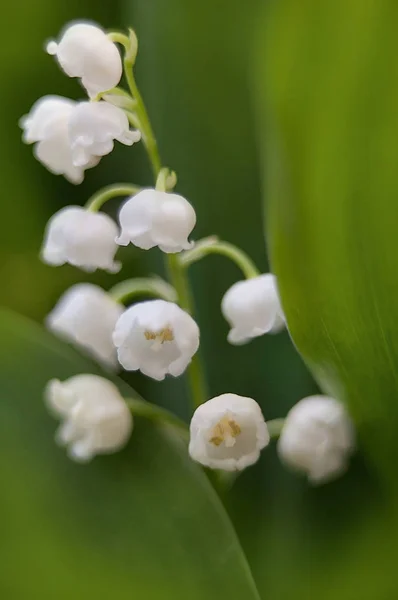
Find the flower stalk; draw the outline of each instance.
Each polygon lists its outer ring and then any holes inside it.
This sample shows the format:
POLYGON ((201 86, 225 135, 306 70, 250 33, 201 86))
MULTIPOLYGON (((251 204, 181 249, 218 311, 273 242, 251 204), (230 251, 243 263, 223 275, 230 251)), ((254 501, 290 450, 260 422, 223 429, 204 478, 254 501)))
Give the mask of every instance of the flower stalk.
POLYGON ((115 184, 103 188, 96 193, 91 196, 85 205, 86 209, 91 212, 95 212, 99 211, 102 206, 109 200, 117 197, 124 196, 131 196, 137 194, 142 188, 138 186, 130 184, 115 184))
MULTIPOLYGON (((165 191, 170 188, 170 174, 173 179, 173 174, 165 170, 164 179, 162 173, 162 164, 157 143, 146 107, 134 77, 134 61, 129 60, 126 40, 118 40, 127 48, 123 61, 126 80, 133 99, 136 103, 134 113, 142 135, 142 139, 150 161, 154 177, 155 183, 159 185, 159 174, 165 191)), ((177 254, 167 254, 165 258, 167 269, 171 283, 177 293, 179 305, 191 315, 194 311, 192 295, 187 277, 179 262, 177 254)), ((194 408, 200 405, 207 399, 207 395, 204 371, 197 354, 192 359, 187 371, 192 400, 194 408)))

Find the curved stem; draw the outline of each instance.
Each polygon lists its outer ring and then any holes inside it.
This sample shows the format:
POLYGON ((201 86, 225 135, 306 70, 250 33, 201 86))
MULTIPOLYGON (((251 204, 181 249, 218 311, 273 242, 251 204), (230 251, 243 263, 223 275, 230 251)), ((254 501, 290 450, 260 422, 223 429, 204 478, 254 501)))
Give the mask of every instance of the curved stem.
POLYGON ((138 118, 138 122, 142 136, 142 139, 150 159, 151 165, 156 182, 157 177, 162 165, 156 140, 145 105, 136 83, 133 71, 133 65, 126 57, 124 60, 124 68, 127 82, 132 96, 136 103, 135 112, 138 118))
POLYGON ((128 92, 122 88, 116 87, 104 93, 100 93, 98 96, 103 99, 112 104, 126 110, 131 111, 135 110, 136 103, 128 92))
MULTIPOLYGON (((136 83, 133 72, 133 63, 126 54, 124 58, 124 69, 127 82, 132 96, 136 103, 135 111, 128 116, 131 122, 136 119, 142 135, 143 142, 147 152, 152 168, 155 184, 162 169, 162 164, 157 144, 147 111, 143 100, 136 83)), ((178 260, 177 256, 172 254, 167 254, 165 259, 171 282, 177 293, 179 303, 181 307, 189 313, 193 314, 193 302, 190 289, 186 275, 178 260)), ((198 354, 196 354, 188 367, 187 371, 193 404, 196 407, 203 403, 207 398, 207 396, 204 373, 198 354)), ((173 183, 175 183, 175 175, 169 173, 173 183)), ((165 177, 165 186, 168 186, 168 179, 165 177)))
POLYGON ((96 212, 102 207, 104 203, 113 198, 120 196, 128 196, 136 194, 143 188, 130 184, 115 184, 103 188, 90 197, 85 206, 86 209, 92 212, 96 212))
POLYGON ((173 302, 177 302, 177 294, 175 289, 165 281, 159 277, 155 277, 151 278, 134 278, 126 280, 117 284, 110 289, 107 293, 117 302, 122 303, 136 296, 147 295, 173 302))
POLYGON ((182 253, 179 258, 181 265, 187 267, 210 254, 216 254, 225 256, 234 262, 240 269, 243 273, 246 279, 257 277, 260 273, 253 261, 246 253, 236 246, 228 242, 219 241, 214 237, 210 237, 198 242, 193 248, 182 253))
POLYGON ((182 436, 185 440, 189 441, 189 430, 187 424, 169 411, 158 406, 142 400, 134 398, 124 398, 133 415, 136 416, 143 417, 152 421, 173 426, 182 436))
POLYGON ((279 419, 274 419, 266 422, 267 428, 271 439, 275 439, 279 437, 282 431, 285 422, 285 418, 277 418, 279 419))

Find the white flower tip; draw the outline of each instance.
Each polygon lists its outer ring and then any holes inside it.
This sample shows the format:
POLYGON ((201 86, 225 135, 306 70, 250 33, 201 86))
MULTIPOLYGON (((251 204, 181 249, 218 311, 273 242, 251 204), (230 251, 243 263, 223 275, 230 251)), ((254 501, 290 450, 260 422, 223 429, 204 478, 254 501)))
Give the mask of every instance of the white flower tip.
POLYGON ((247 280, 239 281, 229 288, 222 299, 221 308, 224 316, 231 326, 231 330, 228 336, 228 341, 233 344, 239 344, 248 342, 253 338, 261 336, 267 333, 278 333, 285 325, 283 314, 279 299, 275 276, 271 274, 264 274, 247 280))
POLYGON ((141 132, 137 130, 130 130, 123 133, 119 141, 125 145, 131 146, 135 143, 139 142, 141 139, 141 132))
POLYGON ((261 451, 269 442, 269 433, 259 405, 252 399, 232 394, 224 394, 206 402, 195 411, 190 426, 190 436, 189 452, 192 458, 196 461, 211 468, 229 471, 239 471, 255 463, 258 459, 261 451))
POLYGON ((127 234, 122 232, 119 236, 115 238, 115 242, 120 246, 128 246, 130 242, 130 238, 127 234))
POLYGON ((278 453, 283 462, 292 468, 307 475, 309 481, 314 484, 324 483, 336 478, 345 472, 349 457, 353 451, 355 443, 354 429, 351 421, 342 404, 333 398, 325 396, 312 396, 303 399, 295 405, 287 415, 278 443, 278 453))
POLYGON ((50 55, 56 55, 57 53, 58 45, 56 41, 55 40, 51 40, 47 42, 45 46, 45 51, 50 55))
POLYGON ((55 307, 47 317, 45 321, 46 327, 60 337, 74 344, 83 350, 105 367, 114 371, 118 365, 116 349, 112 340, 112 336, 115 325, 123 311, 124 307, 118 303, 100 287, 92 284, 84 283, 74 285, 63 294, 55 307))
POLYGON ((120 271, 122 267, 122 263, 119 261, 115 261, 106 269, 109 273, 113 274, 117 274, 120 271))
POLYGON ((199 329, 192 317, 180 308, 177 304, 163 300, 152 300, 136 304, 125 311, 118 320, 113 336, 113 342, 117 348, 119 361, 126 370, 140 370, 143 374, 161 382, 168 375, 179 376, 186 368, 199 346, 199 329))
POLYGON ((128 442, 133 426, 133 419, 130 411, 116 386, 109 381, 99 376, 88 374, 82 374, 70 378, 62 383, 57 383, 62 387, 61 392, 53 382, 46 389, 46 395, 51 395, 46 399, 52 409, 54 405, 58 408, 59 400, 58 395, 62 396, 62 400, 73 398, 73 402, 61 405, 61 409, 56 413, 62 422, 56 433, 56 440, 59 445, 66 447, 69 457, 79 462, 87 462, 98 454, 109 454, 118 451, 128 442))

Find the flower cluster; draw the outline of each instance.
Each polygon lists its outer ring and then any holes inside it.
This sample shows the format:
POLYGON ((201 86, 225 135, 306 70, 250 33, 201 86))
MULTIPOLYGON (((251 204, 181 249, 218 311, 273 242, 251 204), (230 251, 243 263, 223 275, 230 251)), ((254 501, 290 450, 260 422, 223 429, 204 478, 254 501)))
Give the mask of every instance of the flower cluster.
POLYGON ((47 44, 47 52, 56 56, 61 67, 68 76, 80 78, 82 84, 89 96, 89 100, 74 101, 60 96, 50 95, 40 98, 32 107, 28 115, 23 116, 20 122, 23 131, 23 140, 29 144, 35 144, 34 152, 37 159, 55 174, 64 175, 71 183, 78 184, 83 181, 85 170, 97 165, 101 158, 112 151, 115 139, 124 145, 131 145, 141 139, 141 133, 136 130, 130 130, 128 116, 122 109, 104 100, 96 101, 98 95, 117 86, 122 76, 122 62, 120 54, 116 46, 102 29, 91 23, 76 23, 67 27, 61 35, 59 43, 52 41, 47 44))
MULTIPOLYGON (((115 258, 118 247, 131 244, 145 251, 157 247, 164 254, 171 282, 151 278, 131 279, 118 284, 108 292, 90 283, 80 283, 67 290, 46 319, 46 325, 53 332, 88 353, 105 368, 137 371, 160 382, 168 375, 179 377, 196 360, 200 339, 199 328, 193 317, 186 271, 191 264, 211 253, 227 256, 242 270, 244 278, 227 289, 221 303, 221 311, 230 327, 228 341, 236 346, 268 333, 276 333, 286 326, 275 276, 270 273, 260 273, 247 255, 237 247, 213 237, 193 242, 190 237, 196 224, 196 211, 187 199, 175 193, 176 174, 162 166, 148 115, 135 81, 133 69, 137 52, 137 41, 134 34, 107 33, 94 23, 72 23, 61 33, 59 41, 47 43, 47 52, 55 57, 66 75, 79 79, 89 98, 80 101, 54 96, 41 97, 21 121, 24 143, 33 144, 35 157, 54 173, 63 175, 74 184, 82 183, 86 169, 94 167, 113 149, 115 140, 129 147, 141 139, 156 175, 153 187, 144 188, 131 184, 114 184, 95 194, 84 207, 69 205, 52 216, 46 227, 40 258, 49 265, 58 266, 68 263, 87 272, 102 269, 115 274, 122 266, 115 258), (116 221, 100 210, 105 202, 113 197, 125 197, 116 221), (156 297, 124 306, 135 295, 156 297), (124 69, 129 90, 119 87, 124 69), (124 47, 123 60, 116 43, 124 47)), ((259 405, 254 399, 229 393, 207 400, 192 386, 196 407, 190 426, 189 452, 192 459, 207 467, 229 471, 239 471, 255 463, 273 436, 279 436, 278 451, 283 462, 305 473, 312 482, 325 481, 343 472, 354 444, 352 424, 342 405, 332 398, 318 396, 301 400, 283 420, 266 422, 259 405)), ((62 421, 56 437, 74 459, 85 463, 98 454, 114 452, 125 445, 132 430, 134 405, 128 405, 114 384, 101 377, 86 374, 73 377, 63 383, 53 379, 45 390, 48 408, 62 421)), ((157 409, 145 407, 146 416, 157 409)))

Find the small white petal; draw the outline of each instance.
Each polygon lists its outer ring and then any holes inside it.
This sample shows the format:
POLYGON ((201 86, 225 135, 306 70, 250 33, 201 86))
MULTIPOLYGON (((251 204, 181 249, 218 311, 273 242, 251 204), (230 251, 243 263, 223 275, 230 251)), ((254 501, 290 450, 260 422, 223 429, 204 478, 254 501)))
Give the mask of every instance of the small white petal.
POLYGON ((189 452, 191 457, 196 461, 207 467, 229 471, 241 470, 257 462, 261 450, 268 444, 270 439, 267 427, 259 405, 252 398, 244 397, 228 393, 209 400, 197 408, 191 421, 189 452))
POLYGON ((71 183, 78 184, 84 180, 84 170, 95 166, 100 158, 90 156, 89 160, 83 165, 75 165, 73 161, 71 145, 70 145, 68 124, 77 104, 73 101, 66 98, 55 96, 45 96, 37 101, 32 107, 30 113, 21 118, 20 125, 24 129, 23 138, 24 143, 32 143, 37 142, 34 148, 34 156, 50 171, 55 174, 64 175, 71 183))
POLYGON ((23 141, 28 144, 44 140, 48 137, 55 122, 56 123, 61 119, 69 117, 76 104, 76 102, 64 97, 53 95, 48 95, 41 98, 34 103, 28 115, 23 116, 20 121, 20 126, 23 130, 23 141))
POLYGON ((68 263, 87 271, 94 271, 98 268, 117 273, 121 265, 113 260, 118 247, 115 241, 118 231, 116 223, 106 214, 91 212, 82 207, 74 206, 68 206, 55 213, 48 222, 45 233, 41 254, 42 260, 48 264, 56 266, 68 263))
POLYGON ((121 245, 126 245, 130 242, 139 247, 146 250, 157 245, 165 253, 175 253, 192 247, 192 243, 187 240, 196 223, 196 214, 190 203, 180 195, 158 191, 154 189, 146 189, 131 197, 122 205, 119 215, 121 234, 117 241, 121 245))
POLYGON ((87 283, 74 285, 66 291, 50 314, 46 318, 46 326, 56 334, 84 349, 99 362, 108 368, 116 369, 118 365, 116 349, 112 341, 112 335, 117 321, 123 312, 124 307, 115 301, 101 288, 95 285, 87 283))
POLYGON ((102 29, 95 24, 83 22, 69 24, 61 34, 59 42, 51 41, 47 44, 46 49, 49 54, 56 56, 61 67, 69 77, 81 77, 81 82, 91 97, 95 97, 98 93, 107 91, 117 86, 122 76, 122 63, 120 54, 116 46, 102 29))
POLYGON ((82 102, 78 103, 71 114, 68 124, 69 139, 72 150, 73 163, 78 167, 86 166, 95 157, 100 157, 110 153, 114 148, 114 139, 126 145, 131 145, 141 139, 140 131, 130 131, 127 116, 123 110, 104 101, 98 102, 82 102))
POLYGON ((303 399, 294 406, 288 414, 278 442, 278 452, 282 460, 288 465, 295 469, 304 472, 312 483, 323 483, 339 476, 346 470, 348 460, 355 446, 355 439, 353 425, 343 405, 335 399, 325 396, 312 396, 303 399))
POLYGON ((121 316, 116 325, 113 337, 113 341, 117 349, 119 362, 127 370, 140 370, 144 374, 156 380, 163 380, 167 374, 178 376, 183 373, 199 347, 199 329, 194 320, 176 304, 162 300, 154 300, 140 303, 127 309, 121 316))
POLYGON ((277 290, 276 279, 273 274, 264 274, 257 277, 237 282, 227 291, 222 300, 222 312, 231 327, 228 337, 228 341, 233 344, 244 344, 253 338, 268 333, 276 333, 284 327, 285 321, 277 290))
POLYGON ((46 404, 51 407, 58 406, 60 396, 67 398, 73 397, 74 401, 67 410, 63 409, 58 415, 63 421, 56 434, 56 439, 59 444, 67 447, 68 455, 73 459, 80 462, 87 462, 98 454, 106 454, 116 452, 126 444, 132 431, 133 421, 131 413, 116 386, 106 379, 95 375, 84 374, 72 377, 64 382, 49 382, 46 389, 46 404))

